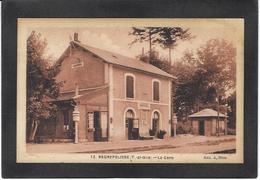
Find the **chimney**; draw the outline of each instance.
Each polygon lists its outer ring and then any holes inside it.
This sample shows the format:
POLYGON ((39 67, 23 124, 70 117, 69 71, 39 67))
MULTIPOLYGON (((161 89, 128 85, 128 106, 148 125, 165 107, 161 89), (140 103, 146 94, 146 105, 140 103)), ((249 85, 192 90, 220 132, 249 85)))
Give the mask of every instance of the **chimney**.
POLYGON ((79 42, 80 42, 78 39, 78 33, 75 32, 74 35, 74 41, 79 42))

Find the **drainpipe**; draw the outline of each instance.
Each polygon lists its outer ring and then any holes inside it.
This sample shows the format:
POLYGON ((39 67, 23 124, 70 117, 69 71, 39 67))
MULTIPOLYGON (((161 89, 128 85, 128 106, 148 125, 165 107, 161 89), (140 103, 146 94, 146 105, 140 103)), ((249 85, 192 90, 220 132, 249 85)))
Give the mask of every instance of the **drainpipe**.
MULTIPOLYGON (((227 135, 227 117, 225 117, 224 120, 224 125, 225 131, 225 135, 227 135)), ((225 115, 227 116, 226 112, 225 115)))
POLYGON ((217 136, 221 135, 219 133, 219 98, 218 96, 217 103, 218 101, 217 108, 217 136))
POLYGON ((78 141, 78 123, 80 119, 79 113, 77 105, 74 107, 73 116, 73 120, 75 123, 75 142, 77 145, 78 141))
MULTIPOLYGON (((73 115, 73 120, 75 123, 75 142, 77 145, 78 141, 78 123, 80 119, 80 115, 77 104, 78 104, 77 102, 74 108, 73 115)), ((76 98, 77 98, 79 94, 79 88, 77 83, 76 82, 75 97, 76 98)))
POLYGON ((174 137, 178 136, 177 135, 176 131, 177 127, 177 117, 175 113, 173 114, 173 118, 174 132, 174 137))

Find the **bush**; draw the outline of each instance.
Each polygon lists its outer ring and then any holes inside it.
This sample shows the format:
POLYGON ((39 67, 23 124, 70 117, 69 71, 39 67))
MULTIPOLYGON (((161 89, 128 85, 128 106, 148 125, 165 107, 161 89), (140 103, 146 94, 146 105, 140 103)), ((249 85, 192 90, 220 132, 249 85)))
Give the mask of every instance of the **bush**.
POLYGON ((165 134, 166 134, 166 131, 165 130, 161 130, 157 133, 159 134, 157 135, 159 139, 163 139, 165 134))
POLYGON ((178 134, 188 134, 192 132, 192 129, 191 122, 187 121, 188 122, 178 122, 176 132, 178 134))

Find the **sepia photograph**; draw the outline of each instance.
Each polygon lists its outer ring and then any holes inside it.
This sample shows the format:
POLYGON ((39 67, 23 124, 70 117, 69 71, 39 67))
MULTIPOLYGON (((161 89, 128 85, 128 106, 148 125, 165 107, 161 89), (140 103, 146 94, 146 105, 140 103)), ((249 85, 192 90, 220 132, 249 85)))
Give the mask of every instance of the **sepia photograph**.
POLYGON ((90 18, 76 19, 34 18, 18 18, 18 57, 17 96, 17 162, 46 162, 50 163, 61 162, 97 163, 243 163, 243 112, 244 20, 227 18, 219 19, 177 19, 169 18, 147 19, 143 18, 129 19, 106 18, 100 19, 90 18))

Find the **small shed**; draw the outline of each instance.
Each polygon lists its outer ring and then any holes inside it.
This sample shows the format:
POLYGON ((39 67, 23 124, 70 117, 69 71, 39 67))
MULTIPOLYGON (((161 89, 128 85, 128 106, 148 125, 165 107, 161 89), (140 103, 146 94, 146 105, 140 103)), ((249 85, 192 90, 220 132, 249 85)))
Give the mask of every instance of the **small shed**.
POLYGON ((223 135, 227 134, 227 116, 212 109, 204 109, 200 111, 193 114, 189 115, 189 119, 191 120, 192 124, 192 130, 193 134, 197 135, 212 136, 219 135, 223 135))

